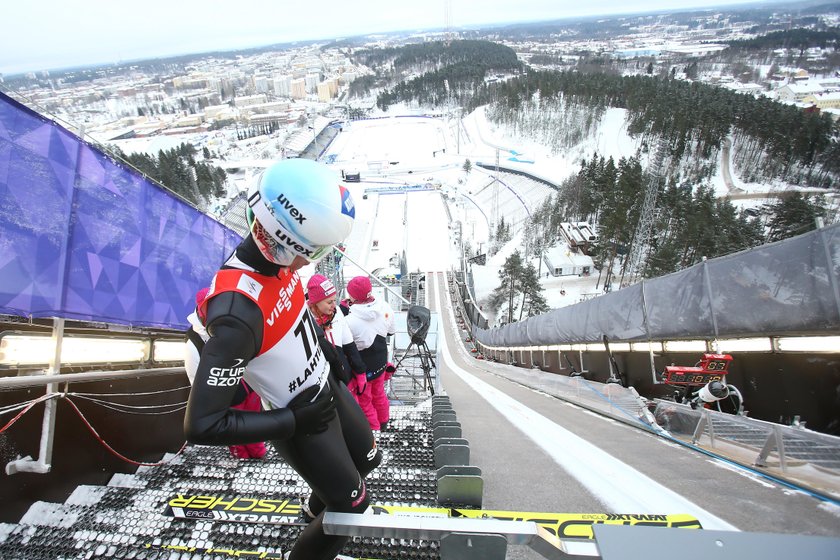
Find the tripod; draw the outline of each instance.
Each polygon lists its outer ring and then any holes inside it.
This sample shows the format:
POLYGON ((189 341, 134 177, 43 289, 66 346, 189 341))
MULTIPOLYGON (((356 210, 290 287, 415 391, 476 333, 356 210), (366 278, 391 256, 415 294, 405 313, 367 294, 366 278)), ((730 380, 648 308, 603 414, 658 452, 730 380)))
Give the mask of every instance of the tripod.
MULTIPOLYGON (((426 342, 425 339, 418 341, 413 336, 410 344, 395 365, 398 370, 405 358, 419 358, 420 362, 420 366, 423 373, 422 384, 423 390, 427 391, 434 397, 434 386, 432 382, 431 373, 432 368, 436 368, 436 366, 433 355, 426 342), (415 348, 415 353, 409 354, 414 346, 415 348)), ((410 373, 413 388, 418 387, 418 382, 414 374, 410 373)))
MULTIPOLYGON (((408 308, 407 319, 407 330, 410 337, 410 342, 405 351, 395 365, 397 369, 406 358, 419 358, 422 374, 422 390, 434 396, 434 388, 431 375, 432 368, 436 368, 432 352, 429 348, 425 340, 429 329, 431 314, 428 308, 416 304, 408 308)), ((416 390, 421 385, 418 381, 414 371, 409 371, 412 384, 412 389, 416 390)), ((393 393, 395 385, 391 384, 391 392, 393 393)))

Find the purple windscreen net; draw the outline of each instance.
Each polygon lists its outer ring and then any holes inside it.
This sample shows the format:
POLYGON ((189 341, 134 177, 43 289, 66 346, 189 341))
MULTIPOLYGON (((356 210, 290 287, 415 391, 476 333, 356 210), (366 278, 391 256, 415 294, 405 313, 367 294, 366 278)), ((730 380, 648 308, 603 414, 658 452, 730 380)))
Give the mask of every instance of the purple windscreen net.
POLYGON ((219 265, 241 240, 239 235, 57 125, 0 92, 0 313, 28 317, 53 317, 160 328, 186 328, 186 316, 193 310, 195 292, 208 285, 219 265))

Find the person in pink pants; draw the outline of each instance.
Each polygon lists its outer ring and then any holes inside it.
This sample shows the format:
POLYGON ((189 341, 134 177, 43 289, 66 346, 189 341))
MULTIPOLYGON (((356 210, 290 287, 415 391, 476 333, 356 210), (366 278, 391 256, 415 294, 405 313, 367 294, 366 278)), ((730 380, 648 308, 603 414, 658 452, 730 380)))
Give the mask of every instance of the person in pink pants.
POLYGON ((390 404, 384 388, 387 373, 385 369, 392 369, 388 356, 388 337, 395 333, 394 312, 386 302, 378 300, 373 296, 370 279, 366 276, 357 276, 348 282, 347 289, 351 305, 346 319, 354 340, 366 367, 366 375, 355 375, 354 392, 373 430, 386 429, 390 418, 390 404))

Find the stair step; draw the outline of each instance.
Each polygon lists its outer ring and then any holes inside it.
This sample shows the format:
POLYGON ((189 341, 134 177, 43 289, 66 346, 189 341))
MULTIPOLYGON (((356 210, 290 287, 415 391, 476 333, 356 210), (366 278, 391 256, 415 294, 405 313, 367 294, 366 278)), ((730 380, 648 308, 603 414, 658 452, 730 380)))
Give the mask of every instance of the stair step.
MULTIPOLYGON (((292 498, 309 491, 308 486, 276 453, 270 444, 263 460, 239 460, 232 457, 225 446, 187 446, 181 453, 165 455, 160 466, 139 467, 134 474, 114 474, 105 486, 80 485, 63 503, 36 502, 18 524, 0 524, 0 557, 4 560, 85 560, 96 557, 180 560, 220 559, 240 557, 277 557, 292 546, 302 528, 298 526, 281 526, 184 520, 163 515, 167 501, 177 494, 292 498)), ((379 434, 377 440, 383 455, 383 463, 367 479, 368 486, 376 501, 395 504, 436 506, 436 471, 434 467, 430 400, 416 405, 392 406, 391 430, 379 434)), ((368 558, 387 558, 399 556, 407 547, 389 539, 354 539, 345 548, 344 554, 368 558)), ((418 560, 438 560, 437 543, 414 541, 410 548, 418 560)))

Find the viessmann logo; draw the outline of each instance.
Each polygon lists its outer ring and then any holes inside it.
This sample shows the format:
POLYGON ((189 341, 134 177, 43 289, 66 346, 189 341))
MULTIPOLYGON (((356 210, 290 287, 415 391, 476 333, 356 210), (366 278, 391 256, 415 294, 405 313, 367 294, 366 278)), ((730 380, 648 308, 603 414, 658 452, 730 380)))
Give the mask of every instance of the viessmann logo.
POLYGON ((241 365, 245 359, 237 358, 231 367, 214 367, 210 369, 210 376, 206 383, 211 386, 233 386, 238 384, 246 368, 241 365))

